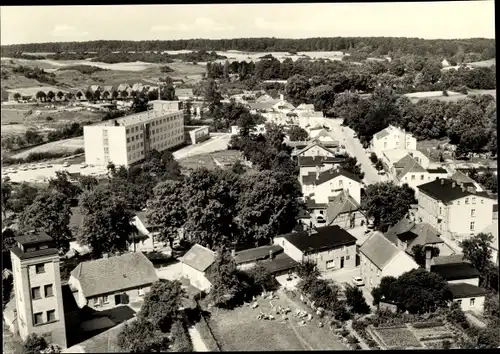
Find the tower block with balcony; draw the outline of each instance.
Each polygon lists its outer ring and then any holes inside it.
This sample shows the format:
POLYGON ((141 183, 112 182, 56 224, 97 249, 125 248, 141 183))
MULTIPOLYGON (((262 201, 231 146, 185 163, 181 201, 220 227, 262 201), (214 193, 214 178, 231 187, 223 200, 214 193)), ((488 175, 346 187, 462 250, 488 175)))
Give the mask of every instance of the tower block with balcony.
POLYGON ((17 245, 11 249, 11 256, 13 272, 14 287, 17 315, 17 326, 20 336, 24 340, 32 333, 45 337, 48 342, 58 344, 64 348, 67 346, 65 320, 61 284, 59 251, 55 246, 53 239, 45 233, 31 233, 15 238, 17 245))

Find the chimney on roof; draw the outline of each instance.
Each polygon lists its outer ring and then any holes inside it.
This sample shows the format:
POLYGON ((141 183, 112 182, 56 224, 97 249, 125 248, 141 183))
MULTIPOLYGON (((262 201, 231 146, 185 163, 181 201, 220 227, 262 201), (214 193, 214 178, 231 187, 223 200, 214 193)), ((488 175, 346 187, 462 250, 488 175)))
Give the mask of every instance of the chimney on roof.
POLYGON ((454 180, 452 183, 452 188, 455 188, 456 187, 456 183, 454 180))
POLYGON ((461 184, 461 188, 462 192, 465 192, 466 191, 466 187, 462 185, 461 184))
POLYGON ((444 185, 444 179, 441 179, 441 185, 444 185))
POLYGON ((234 248, 232 248, 231 251, 231 255, 234 259, 236 253, 234 248))
POLYGON ((104 259, 108 259, 109 257, 108 253, 104 253, 102 258, 104 259))
POLYGON ((271 248, 269 251, 269 259, 273 259, 273 252, 271 248))
POLYGON ((430 271, 431 266, 432 252, 430 248, 426 248, 425 251, 425 269, 428 271, 430 271))

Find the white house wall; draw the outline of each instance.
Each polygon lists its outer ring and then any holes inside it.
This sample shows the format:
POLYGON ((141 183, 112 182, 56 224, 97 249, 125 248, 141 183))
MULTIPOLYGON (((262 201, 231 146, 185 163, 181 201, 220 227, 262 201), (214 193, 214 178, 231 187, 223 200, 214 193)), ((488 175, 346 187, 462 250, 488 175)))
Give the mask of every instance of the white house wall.
POLYGON ((476 296, 478 297, 470 298, 459 298, 452 300, 455 302, 459 302, 460 304, 461 309, 465 312, 466 311, 472 311, 481 313, 484 309, 485 296, 476 296), (474 299, 473 304, 471 304, 471 299, 474 299))

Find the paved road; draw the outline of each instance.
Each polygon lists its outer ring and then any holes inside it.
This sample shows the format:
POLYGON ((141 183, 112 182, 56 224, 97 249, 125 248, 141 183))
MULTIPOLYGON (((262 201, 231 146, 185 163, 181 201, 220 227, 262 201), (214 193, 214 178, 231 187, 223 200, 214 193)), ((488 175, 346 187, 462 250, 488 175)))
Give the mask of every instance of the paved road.
POLYGON ((332 135, 343 145, 345 145, 347 152, 351 155, 356 157, 362 168, 365 174, 364 181, 367 184, 372 184, 386 180, 387 179, 379 175, 370 160, 368 154, 358 139, 354 137, 354 131, 350 128, 341 126, 342 120, 340 119, 316 118, 311 118, 317 121, 317 123, 330 127, 332 135))

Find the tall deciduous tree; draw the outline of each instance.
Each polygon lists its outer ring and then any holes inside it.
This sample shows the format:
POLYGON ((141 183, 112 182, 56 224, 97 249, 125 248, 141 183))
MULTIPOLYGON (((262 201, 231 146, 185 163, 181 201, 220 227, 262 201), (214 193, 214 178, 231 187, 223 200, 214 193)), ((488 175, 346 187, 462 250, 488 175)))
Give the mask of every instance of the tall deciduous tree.
POLYGON ((414 190, 410 188, 406 183, 401 187, 389 182, 383 182, 370 185, 366 188, 366 195, 362 202, 362 208, 367 211, 368 216, 374 219, 374 225, 377 230, 384 232, 391 226, 396 224, 400 220, 405 217, 409 210, 411 205, 416 203, 414 190), (383 204, 384 208, 379 207, 383 204))
POLYGON ((357 287, 351 285, 347 285, 345 291, 347 305, 351 307, 351 311, 355 313, 364 314, 370 313, 370 308, 367 303, 361 290, 357 287))
POLYGON ((10 207, 13 212, 17 213, 21 212, 27 208, 28 206, 32 204, 38 194, 42 190, 33 186, 26 182, 22 182, 20 185, 14 188, 15 192, 12 196, 10 202, 10 207))
POLYGON ((117 336, 117 343, 121 350, 125 352, 134 353, 163 352, 166 352, 169 346, 168 336, 159 330, 150 322, 143 319, 139 319, 129 324, 126 324, 117 336))
POLYGON ((364 173, 361 168, 361 164, 358 164, 357 157, 347 156, 341 165, 343 169, 354 174, 362 181, 364 177, 364 173))
POLYGON ((124 201, 117 198, 109 188, 98 188, 91 191, 87 191, 83 193, 80 199, 80 209, 83 216, 83 220, 80 231, 77 238, 80 244, 89 246, 94 256, 99 257, 104 253, 109 253, 120 252, 127 249, 131 234, 137 232, 136 227, 131 224, 133 215, 125 206, 124 201))
POLYGON ((63 194, 66 198, 71 199, 78 197, 81 192, 80 188, 75 184, 70 181, 69 173, 65 171, 56 171, 56 177, 49 179, 49 189, 53 189, 63 194))
POLYGON ((237 295, 242 290, 242 286, 238 278, 236 264, 228 250, 220 249, 217 253, 216 258, 210 269, 212 280, 212 286, 210 296, 211 301, 218 307, 226 307, 230 305, 237 295))
POLYGON ((85 190, 91 190, 98 186, 99 184, 98 180, 95 177, 87 175, 81 175, 79 178, 79 184, 82 191, 85 190))
POLYGON ((481 274, 481 284, 486 287, 494 286, 498 292, 498 268, 492 262, 492 252, 491 245, 493 241, 493 236, 490 234, 480 233, 465 240, 460 243, 465 259, 469 260, 472 264, 481 274))
POLYGON ((147 217, 150 223, 161 228, 160 240, 169 242, 172 249, 174 240, 178 235, 178 230, 184 226, 187 218, 185 206, 185 192, 183 183, 178 181, 166 181, 158 184, 153 191, 153 198, 147 201, 147 217))
POLYGON ((411 313, 417 313, 428 312, 439 307, 447 306, 452 299, 452 295, 447 283, 442 277, 435 273, 429 272, 424 269, 420 268, 403 273, 397 280, 392 280, 389 287, 379 287, 380 293, 374 290, 379 300, 383 296, 384 299, 394 302, 401 308, 407 310, 411 313))
POLYGON ((2 180, 1 191, 1 201, 2 215, 4 219, 5 219, 7 215, 6 214, 10 207, 10 200, 12 193, 12 189, 13 191, 12 185, 9 180, 5 179, 2 180))
POLYGON ((422 267, 425 268, 426 264, 426 252, 429 251, 431 252, 431 258, 438 257, 440 253, 440 251, 437 247, 429 245, 423 245, 417 244, 412 247, 411 251, 417 264, 422 267))
POLYGON ((216 107, 220 106, 222 98, 222 94, 221 96, 218 86, 217 88, 217 84, 214 80, 210 79, 209 79, 207 83, 207 84, 204 96, 205 96, 205 100, 208 104, 210 111, 213 112, 216 107))
POLYGON ((38 195, 32 204, 21 214, 20 219, 21 229, 26 231, 33 230, 38 230, 46 232, 49 236, 53 238, 57 247, 64 253, 69 250, 69 241, 71 237, 71 232, 69 228, 69 224, 71 216, 70 202, 65 195, 58 191, 49 189, 44 191, 38 195))
POLYGON ((210 171, 205 168, 201 168, 194 171, 190 176, 185 179, 186 203, 186 212, 187 218, 185 226, 185 231, 192 240, 209 248, 213 248, 218 246, 227 245, 233 242, 237 233, 237 227, 235 221, 235 217, 237 212, 235 206, 237 202, 239 194, 238 177, 234 174, 215 171, 210 171))
POLYGON ((298 126, 293 125, 290 129, 289 128, 288 135, 290 140, 293 141, 303 141, 308 140, 309 136, 308 132, 304 129, 298 126))
POLYGON ((170 281, 160 281, 153 284, 152 285, 149 292, 145 296, 143 305, 138 315, 138 317, 151 322, 155 327, 163 332, 169 331, 172 324, 179 316, 179 309, 181 305, 184 292, 179 281, 170 281))
POLYGON ((265 170, 258 173, 248 174, 242 180, 242 188, 240 197, 238 203, 238 225, 246 240, 255 242, 256 246, 259 245, 268 244, 273 236, 286 233, 291 232, 296 223, 290 221, 295 220, 300 208, 299 198, 301 195, 300 187, 296 180, 292 178, 286 178, 282 173, 265 170))

